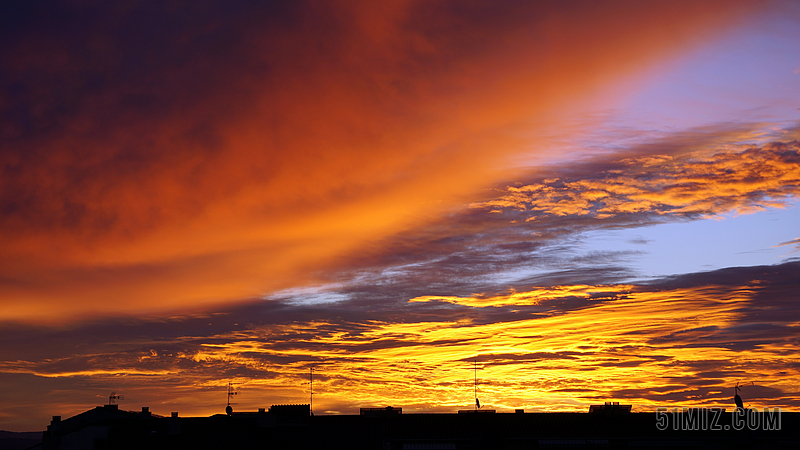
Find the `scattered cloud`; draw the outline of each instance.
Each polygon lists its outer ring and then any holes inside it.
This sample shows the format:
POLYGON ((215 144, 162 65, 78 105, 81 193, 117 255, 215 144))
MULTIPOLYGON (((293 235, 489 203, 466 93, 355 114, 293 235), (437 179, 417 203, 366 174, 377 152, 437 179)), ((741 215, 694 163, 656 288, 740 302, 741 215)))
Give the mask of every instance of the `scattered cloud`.
POLYGON ((555 217, 587 216, 599 221, 638 215, 660 215, 691 218, 710 217, 732 212, 744 214, 775 207, 785 207, 787 200, 800 194, 800 153, 797 141, 769 143, 762 147, 752 147, 742 151, 730 151, 707 154, 652 155, 623 159, 611 164, 604 170, 579 177, 546 179, 534 184, 507 188, 507 194, 498 199, 473 204, 472 207, 488 210, 514 210, 528 222, 555 217))

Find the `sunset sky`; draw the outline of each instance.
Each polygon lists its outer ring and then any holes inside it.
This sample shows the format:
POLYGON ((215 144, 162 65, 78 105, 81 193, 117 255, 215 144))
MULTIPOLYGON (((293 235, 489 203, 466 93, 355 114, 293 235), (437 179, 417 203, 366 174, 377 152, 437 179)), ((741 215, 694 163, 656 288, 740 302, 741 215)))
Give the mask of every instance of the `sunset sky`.
POLYGON ((53 414, 68 417, 106 402, 111 391, 125 396, 120 408, 204 416, 224 412, 229 381, 239 390, 234 411, 309 401, 308 372, 314 368, 314 414, 356 414, 359 407, 394 406, 412 412, 452 412, 474 407, 472 363, 478 358, 480 404, 499 411, 588 411, 588 404, 615 400, 646 412, 661 406, 733 406, 734 384, 742 383, 745 405, 800 410, 800 4, 789 1, 398 1, 169 2, 7 1, 0 9, 0 430, 43 431, 53 414))

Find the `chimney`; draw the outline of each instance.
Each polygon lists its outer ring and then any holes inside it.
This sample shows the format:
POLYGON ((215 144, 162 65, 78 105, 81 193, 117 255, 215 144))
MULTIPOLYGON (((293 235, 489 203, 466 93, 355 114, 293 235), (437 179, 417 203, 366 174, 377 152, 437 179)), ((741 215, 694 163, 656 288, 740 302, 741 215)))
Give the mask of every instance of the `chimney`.
POLYGON ((167 429, 169 435, 177 435, 181 434, 181 420, 178 416, 178 412, 171 412, 171 417, 168 421, 168 431, 167 429))

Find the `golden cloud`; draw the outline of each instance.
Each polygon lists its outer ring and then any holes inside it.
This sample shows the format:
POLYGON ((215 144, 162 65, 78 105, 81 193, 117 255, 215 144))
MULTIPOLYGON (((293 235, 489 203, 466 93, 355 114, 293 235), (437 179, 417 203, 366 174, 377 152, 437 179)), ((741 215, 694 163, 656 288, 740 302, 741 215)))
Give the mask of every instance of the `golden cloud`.
MULTIPOLYGON (((745 284, 703 285, 677 287, 614 285, 596 287, 580 285, 522 292, 478 304, 472 299, 447 299, 470 307, 492 309, 505 304, 509 312, 496 320, 452 320, 444 310, 436 320, 412 322, 374 321, 358 324, 340 320, 310 321, 241 327, 238 331, 180 340, 174 344, 184 350, 145 350, 42 361, 4 362, 2 372, 33 373, 46 378, 80 378, 94 384, 127 386, 130 393, 143 392, 157 382, 183 394, 194 391, 201 401, 186 404, 186 413, 211 414, 221 409, 213 400, 231 379, 247 394, 238 398, 240 409, 262 407, 282 399, 298 403, 307 400, 308 390, 302 385, 310 367, 315 367, 315 408, 321 411, 352 413, 355 407, 369 405, 395 405, 410 411, 451 411, 472 404, 472 375, 469 363, 476 359, 481 367, 478 395, 484 405, 502 410, 584 410, 589 404, 611 398, 631 403, 639 410, 651 410, 661 406, 732 406, 730 388, 736 381, 753 380, 759 386, 743 394, 751 406, 794 407, 800 404, 797 386, 796 333, 800 322, 787 317, 782 323, 762 324, 747 315, 769 303, 771 292, 780 298, 781 286, 770 279, 753 279, 745 284), (546 303, 580 295, 596 295, 600 291, 601 301, 560 313, 545 315, 515 312, 513 308, 529 305, 532 298, 546 303)), ((411 306, 443 298, 412 299, 411 306)), ((796 264, 783 267, 787 276, 796 270, 796 264)))
POLYGON ((621 169, 611 169, 579 179, 548 179, 539 183, 507 188, 507 194, 497 199, 473 204, 472 208, 499 209, 510 209, 527 212, 529 221, 551 216, 588 216, 598 219, 606 219, 628 214, 647 213, 676 216, 707 217, 733 212, 744 214, 775 207, 784 207, 790 198, 800 195, 800 155, 797 140, 787 143, 774 143, 741 151, 728 151, 711 154, 655 155, 626 159, 620 162, 621 169))
POLYGON ((524 292, 515 292, 505 295, 497 295, 491 296, 477 295, 469 297, 441 296, 423 296, 412 298, 409 302, 422 302, 439 301, 473 307, 480 307, 526 305, 537 305, 547 301, 569 297, 574 297, 586 299, 596 299, 600 298, 606 300, 624 295, 633 287, 626 285, 604 286, 573 285, 575 286, 557 286, 546 288, 541 288, 524 292))

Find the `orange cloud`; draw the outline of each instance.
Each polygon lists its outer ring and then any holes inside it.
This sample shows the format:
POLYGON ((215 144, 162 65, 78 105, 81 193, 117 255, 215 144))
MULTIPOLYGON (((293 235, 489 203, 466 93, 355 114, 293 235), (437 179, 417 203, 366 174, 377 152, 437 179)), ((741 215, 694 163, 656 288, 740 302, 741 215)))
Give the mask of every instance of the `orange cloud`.
POLYGON ((534 118, 577 101, 621 75, 690 48, 732 25, 755 5, 726 2, 667 2, 632 8, 625 4, 584 4, 578 9, 559 3, 468 5, 420 2, 394 2, 384 5, 325 2, 313 5, 271 4, 251 9, 209 4, 190 14, 155 4, 62 6, 53 11, 23 10, 2 65, 6 96, 2 100, 4 142, 0 159, 1 250, 0 315, 7 320, 55 321, 101 314, 195 309, 222 302, 237 301, 313 281, 315 272, 334 267, 338 258, 395 233, 426 222, 507 175, 506 159, 533 144, 520 138, 534 118))
POLYGON ((774 142, 759 148, 754 147, 741 151, 726 151, 714 153, 645 156, 621 160, 621 168, 590 174, 584 179, 567 180, 549 179, 536 184, 507 188, 508 193, 498 199, 472 204, 472 208, 481 208, 490 210, 509 209, 528 212, 528 222, 550 216, 590 216, 602 220, 627 214, 648 213, 663 215, 705 217, 734 212, 744 214, 773 207, 784 207, 789 199, 800 194, 800 150, 796 141, 786 143, 774 142))

